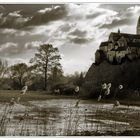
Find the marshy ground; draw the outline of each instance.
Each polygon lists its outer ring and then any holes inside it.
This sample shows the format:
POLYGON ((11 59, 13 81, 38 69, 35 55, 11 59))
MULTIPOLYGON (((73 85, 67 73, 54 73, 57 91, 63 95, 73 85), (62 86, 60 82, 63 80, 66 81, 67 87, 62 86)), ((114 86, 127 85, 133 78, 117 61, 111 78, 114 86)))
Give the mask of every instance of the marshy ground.
POLYGON ((48 95, 44 92, 29 92, 21 98, 21 101, 12 105, 9 105, 9 102, 12 97, 19 97, 19 91, 1 91, 0 94, 0 135, 3 136, 54 136, 58 135, 59 136, 82 135, 140 135, 140 107, 135 105, 130 105, 125 101, 128 105, 122 105, 115 107, 114 106, 112 101, 103 102, 99 102, 91 100, 83 100, 75 97, 69 96, 48 95))

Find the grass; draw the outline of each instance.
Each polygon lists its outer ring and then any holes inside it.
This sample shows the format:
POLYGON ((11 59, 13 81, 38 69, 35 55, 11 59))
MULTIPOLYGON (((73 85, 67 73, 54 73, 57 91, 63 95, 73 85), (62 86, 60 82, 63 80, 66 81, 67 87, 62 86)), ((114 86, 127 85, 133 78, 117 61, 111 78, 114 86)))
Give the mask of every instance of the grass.
POLYGON ((70 99, 75 98, 74 96, 70 96, 62 95, 63 96, 53 95, 52 94, 45 92, 47 91, 29 91, 24 95, 23 96, 19 93, 21 92, 17 90, 0 90, 0 102, 8 102, 12 99, 11 98, 15 97, 13 98, 18 98, 19 96, 21 97, 23 102, 25 101, 38 100, 54 99, 68 99, 66 98, 70 99))
MULTIPOLYGON (((131 106, 129 105, 134 106, 140 106, 140 101, 138 100, 125 99, 121 100, 123 99, 118 99, 121 105, 126 105, 131 106)), ((106 103, 114 103, 114 100, 110 100, 112 99, 108 100, 104 100, 101 102, 106 103)))
MULTIPOLYGON (((73 96, 61 95, 63 96, 58 95, 54 95, 50 93, 48 93, 45 91, 29 91, 23 96, 21 96, 20 91, 18 90, 0 90, 0 102, 7 102, 11 100, 11 98, 15 97, 16 98, 20 96, 22 97, 22 102, 23 101, 39 100, 54 99, 74 99, 77 98, 73 96)), ((119 102, 123 105, 129 105, 127 106, 131 105, 134 106, 132 105, 140 106, 140 102, 139 100, 135 100, 125 99, 123 100, 119 100, 119 102)), ((92 104, 92 103, 96 104, 95 103, 99 104, 97 103, 114 103, 114 100, 110 99, 104 99, 100 101, 102 102, 98 102, 97 99, 93 99, 83 98, 81 96, 82 100, 88 100, 88 102, 92 104)))
MULTIPOLYGON (((123 99, 118 99, 121 105, 135 106, 140 106, 140 101, 138 100, 125 99, 121 100, 123 99)), ((84 98, 81 100, 85 101, 83 100, 87 101, 88 99, 89 103, 94 104, 92 103, 96 104, 100 103, 104 104, 105 103, 109 103, 114 104, 115 100, 111 99, 103 99, 99 102, 98 103, 97 99, 92 99, 84 98)))

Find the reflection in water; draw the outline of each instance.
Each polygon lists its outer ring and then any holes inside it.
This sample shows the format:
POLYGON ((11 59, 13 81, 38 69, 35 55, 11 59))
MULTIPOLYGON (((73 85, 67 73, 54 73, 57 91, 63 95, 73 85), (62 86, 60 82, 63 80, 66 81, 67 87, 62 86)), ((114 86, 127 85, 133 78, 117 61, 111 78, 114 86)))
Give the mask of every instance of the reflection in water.
MULTIPOLYGON (((91 131, 92 132, 99 131, 97 132, 103 133, 107 131, 112 131, 116 132, 119 131, 123 131, 127 129, 132 129, 132 127, 129 122, 126 121, 126 119, 120 119, 120 113, 122 116, 125 115, 132 114, 132 112, 139 112, 140 108, 140 107, 134 107, 130 106, 129 108, 125 106, 120 106, 114 109, 113 104, 90 103, 89 101, 78 101, 77 99, 51 99, 53 100, 37 101, 30 101, 28 106, 23 105, 19 104, 15 104, 13 108, 13 113, 8 117, 7 115, 8 120, 9 119, 9 123, 7 120, 6 127, 6 135, 50 135, 48 136, 54 135, 52 136, 59 135, 76 135, 78 131, 79 132, 91 131), (112 116, 117 115, 114 117, 112 116)), ((1 104, 1 111, 4 107, 5 106, 1 104)))

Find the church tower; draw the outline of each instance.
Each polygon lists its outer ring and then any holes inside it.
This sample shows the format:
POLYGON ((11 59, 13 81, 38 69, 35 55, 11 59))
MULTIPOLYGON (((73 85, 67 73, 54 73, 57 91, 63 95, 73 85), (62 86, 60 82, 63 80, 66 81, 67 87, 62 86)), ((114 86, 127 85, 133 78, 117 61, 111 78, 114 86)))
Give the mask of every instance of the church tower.
POLYGON ((140 15, 138 19, 136 32, 138 34, 140 34, 140 15))

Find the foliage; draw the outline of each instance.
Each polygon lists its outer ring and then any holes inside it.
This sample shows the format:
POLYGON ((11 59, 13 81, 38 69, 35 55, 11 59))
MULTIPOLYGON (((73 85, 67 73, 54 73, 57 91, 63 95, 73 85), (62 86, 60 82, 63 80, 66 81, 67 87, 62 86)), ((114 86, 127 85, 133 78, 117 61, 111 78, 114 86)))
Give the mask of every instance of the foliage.
POLYGON ((41 74, 43 75, 44 81, 44 87, 45 91, 47 89, 48 79, 51 75, 53 81, 57 79, 56 78, 62 74, 62 67, 59 61, 60 61, 61 57, 60 57, 58 48, 54 48, 51 44, 45 44, 41 45, 38 49, 38 51, 35 55, 34 58, 33 58, 29 61, 35 66, 37 71, 41 74))
POLYGON ((0 60, 0 84, 1 84, 5 75, 7 71, 7 67, 8 67, 7 61, 5 61, 1 59, 0 60))
POLYGON ((65 79, 67 80, 64 80, 68 82, 66 83, 71 83, 75 85, 82 86, 82 85, 84 81, 84 72, 79 73, 77 72, 76 72, 73 74, 65 76, 65 79))
POLYGON ((20 89, 26 84, 28 83, 31 78, 31 70, 33 70, 24 63, 18 63, 20 64, 16 64, 10 67, 9 70, 9 75, 11 80, 12 78, 14 88, 16 89, 20 89))

